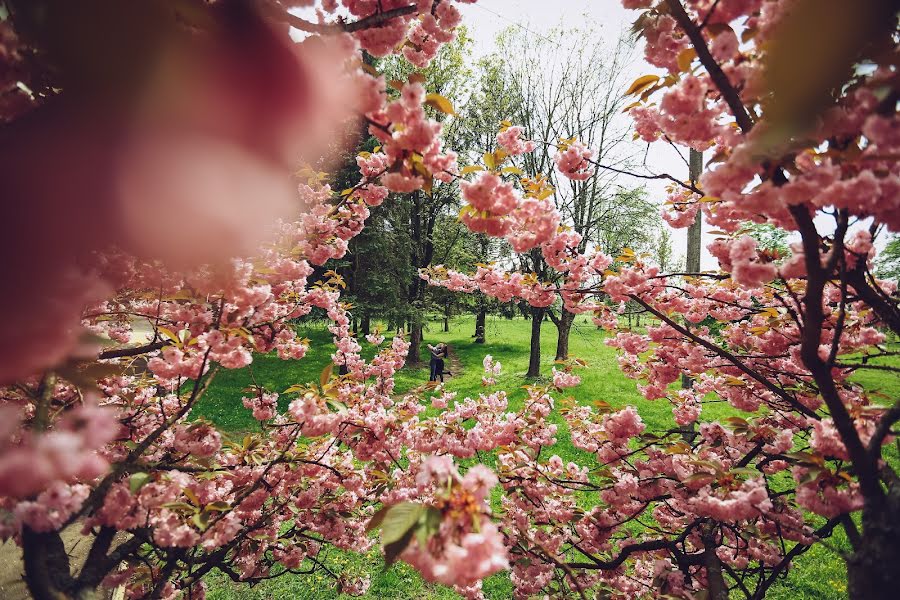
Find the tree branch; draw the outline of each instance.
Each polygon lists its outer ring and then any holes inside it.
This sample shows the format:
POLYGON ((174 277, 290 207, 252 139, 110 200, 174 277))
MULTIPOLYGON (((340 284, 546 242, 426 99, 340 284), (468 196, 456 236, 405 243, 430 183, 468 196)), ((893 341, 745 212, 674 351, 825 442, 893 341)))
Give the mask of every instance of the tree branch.
POLYGON ((158 350, 163 348, 171 343, 167 341, 160 341, 136 347, 128 347, 113 349, 101 352, 98 356, 98 359, 102 360, 126 357, 132 357, 158 350))
POLYGON ((700 28, 695 24, 687 13, 679 0, 666 0, 673 17, 691 41, 701 63, 707 71, 734 116, 737 123, 745 135, 753 128, 753 122, 737 91, 731 84, 724 72, 709 50, 700 28))

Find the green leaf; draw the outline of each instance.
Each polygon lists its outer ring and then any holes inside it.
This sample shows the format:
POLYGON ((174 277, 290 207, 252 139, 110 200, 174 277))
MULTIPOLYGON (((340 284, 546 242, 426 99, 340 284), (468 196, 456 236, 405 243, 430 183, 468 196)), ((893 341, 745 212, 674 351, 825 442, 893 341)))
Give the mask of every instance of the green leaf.
POLYGON ((129 489, 132 494, 136 494, 143 486, 149 482, 151 478, 150 474, 143 472, 139 472, 131 475, 129 479, 129 489))
POLYGON ((734 468, 729 471, 733 474, 745 476, 750 477, 758 476, 761 474, 758 470, 748 467, 737 467, 739 468, 734 468))
POLYGON ((408 546, 414 534, 414 529, 410 528, 399 540, 384 546, 386 568, 393 564, 399 556, 408 546))
POLYGON ((416 529, 417 539, 420 547, 424 548, 430 538, 438 532, 443 516, 440 510, 433 507, 428 507, 427 511, 416 529))
POLYGON ((382 531, 382 541, 385 547, 404 538, 408 532, 411 534, 413 528, 423 515, 426 509, 425 505, 409 502, 403 502, 390 507, 383 519, 381 527, 382 531))
POLYGON ((348 410, 347 406, 343 403, 336 400, 330 399, 326 401, 326 405, 330 408, 336 413, 345 412, 348 410))
POLYGON ((207 529, 209 522, 209 513, 204 511, 195 514, 192 519, 193 523, 202 531, 204 531, 207 529))
POLYGON ((389 506, 385 506, 380 509, 376 511, 365 527, 365 531, 369 532, 377 528, 381 525, 383 521, 385 516, 390 508, 389 506))

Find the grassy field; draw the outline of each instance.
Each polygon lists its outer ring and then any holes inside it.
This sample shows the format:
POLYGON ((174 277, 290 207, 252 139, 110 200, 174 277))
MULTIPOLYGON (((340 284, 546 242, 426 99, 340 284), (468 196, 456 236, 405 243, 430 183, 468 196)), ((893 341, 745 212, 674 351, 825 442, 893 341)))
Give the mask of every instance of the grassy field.
MULTIPOLYGON (((451 321, 450 332, 443 332, 439 323, 430 323, 424 335, 428 343, 447 342, 457 357, 463 370, 447 380, 447 388, 458 392, 461 397, 481 392, 482 358, 490 353, 504 365, 498 384, 510 392, 510 408, 517 408, 525 395, 521 387, 527 367, 530 323, 522 320, 488 319, 487 344, 473 344, 474 321, 464 317, 451 321)), ((301 334, 313 341, 309 356, 300 361, 285 362, 271 356, 256 358, 250 370, 221 371, 195 411, 237 435, 258 426, 241 403, 242 390, 253 381, 274 391, 282 391, 292 384, 316 380, 330 359, 332 348, 329 333, 320 325, 302 329, 301 334)), ((614 407, 635 405, 650 430, 674 426, 670 405, 664 401, 647 401, 637 393, 634 381, 625 378, 618 369, 615 351, 603 343, 604 335, 586 319, 578 318, 570 337, 570 354, 588 361, 588 367, 579 371, 583 384, 567 391, 583 404, 602 399, 614 407)), ((846 576, 839 552, 849 548, 842 532, 800 557, 789 577, 771 590, 768 597, 780 600, 795 599, 837 599, 846 597, 846 576)), ((364 571, 372 574, 372 586, 365 598, 398 599, 441 599, 458 597, 451 589, 423 582, 412 569, 400 563, 385 572, 379 551, 364 556, 333 552, 324 559, 333 571, 364 571)), ((213 575, 208 578, 211 600, 262 599, 281 597, 312 600, 339 597, 327 576, 317 574, 312 576, 275 579, 253 588, 233 584, 223 576, 213 575)), ((869 389, 879 390, 892 398, 900 394, 900 378, 871 371, 859 376, 859 381, 869 389)), ((548 321, 542 329, 542 372, 549 375, 555 353, 556 329, 548 321)), ((510 598, 512 589, 506 574, 501 573, 484 582, 487 598, 510 598)), ((428 368, 403 370, 397 377, 398 391, 405 391, 428 380, 428 368)), ((586 459, 586 455, 572 446, 564 427, 560 427, 559 441, 551 450, 565 459, 586 459)), ((701 419, 711 419, 734 412, 727 404, 705 405, 701 419)), ((423 361, 427 362, 427 349, 423 346, 423 361)), ((557 414, 556 423, 564 424, 557 414)))

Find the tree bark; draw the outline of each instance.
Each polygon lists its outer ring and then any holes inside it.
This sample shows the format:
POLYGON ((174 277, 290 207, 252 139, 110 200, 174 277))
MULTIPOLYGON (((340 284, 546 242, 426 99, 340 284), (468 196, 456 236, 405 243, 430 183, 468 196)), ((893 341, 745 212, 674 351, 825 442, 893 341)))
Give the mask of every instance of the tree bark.
POLYGON ((486 343, 486 321, 487 311, 485 306, 481 305, 476 315, 475 330, 475 343, 482 344, 486 343))
POLYGON ((364 314, 361 318, 360 328, 362 335, 366 336, 371 334, 370 315, 364 314))
MULTIPOLYGON (((687 233, 686 272, 695 273, 700 271, 701 255, 702 241, 701 243, 702 221, 702 211, 698 210, 694 221, 690 226, 687 233)), ((689 180, 692 185, 696 183, 700 176, 702 168, 702 153, 690 148, 689 157, 689 180)))
POLYGON ((556 353, 555 360, 560 361, 568 359, 569 355, 569 338, 571 329, 576 315, 562 308, 560 318, 555 322, 558 332, 556 353))
MULTIPOLYGON (((689 227, 687 236, 686 259, 685 271, 691 273, 696 273, 700 271, 702 221, 702 212, 698 210, 694 221, 689 227)), ((693 185, 698 181, 702 170, 702 153, 690 148, 689 153, 689 181, 693 185)), ((688 443, 692 443, 696 435, 695 422, 681 426, 682 435, 688 443)), ((682 389, 692 388, 693 380, 687 375, 682 373, 682 389)), ((690 329, 691 324, 685 318, 684 323, 686 328, 690 329)))
POLYGON ((884 502, 877 506, 867 505, 862 512, 862 538, 860 544, 847 560, 848 576, 848 596, 853 600, 887 600, 896 598, 900 589, 900 569, 895 568, 900 564, 900 481, 891 485, 884 502))
POLYGON ((70 563, 60 534, 56 532, 37 533, 27 526, 23 526, 22 533, 22 547, 24 567, 24 578, 29 591, 35 600, 57 600, 61 598, 65 598, 73 583, 70 573, 70 563))
POLYGON ((703 555, 703 560, 707 576, 707 589, 708 593, 707 598, 710 600, 729 600, 728 586, 723 575, 722 563, 715 551, 717 546, 715 540, 715 536, 711 532, 703 533, 702 539, 705 549, 703 555))
POLYGON ((540 345, 541 327, 545 311, 545 308, 531 307, 531 320, 532 318, 531 330, 529 365, 526 377, 531 378, 536 378, 540 376, 540 345))
POLYGON ((422 324, 413 322, 414 323, 410 323, 410 334, 409 339, 410 345, 407 357, 406 364, 410 366, 417 366, 421 365, 420 353, 422 338, 423 340, 423 329, 422 324))

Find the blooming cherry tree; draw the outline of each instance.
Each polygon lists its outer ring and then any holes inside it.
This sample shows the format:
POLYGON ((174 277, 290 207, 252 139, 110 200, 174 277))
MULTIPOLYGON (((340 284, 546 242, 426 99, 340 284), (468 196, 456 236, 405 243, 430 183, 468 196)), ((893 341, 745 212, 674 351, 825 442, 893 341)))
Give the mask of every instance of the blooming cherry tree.
MULTIPOLYGON (((714 152, 713 164, 697 186, 671 176, 670 223, 686 226, 698 212, 722 232, 709 248, 721 267, 717 272, 667 274, 628 251, 614 258, 593 250, 579 252, 580 235, 561 226, 546 179, 525 177, 511 159, 538 147, 524 129, 505 123, 481 164, 460 169, 425 106, 451 114, 447 100, 429 94, 416 75, 392 87, 360 58, 360 49, 376 56, 398 53, 420 68, 451 38, 460 18, 454 1, 356 0, 326 1, 294 3, 318 9, 316 23, 287 12, 279 2, 262 2, 255 32, 265 41, 286 23, 311 35, 308 44, 337 57, 335 74, 354 90, 354 111, 381 147, 358 155, 359 182, 339 192, 313 167, 298 173, 301 212, 277 221, 252 257, 190 262, 197 255, 146 248, 129 236, 81 249, 79 265, 39 307, 56 309, 40 343, 24 344, 21 359, 4 364, 0 432, 0 535, 22 546, 25 582, 36 599, 82 596, 97 588, 123 586, 132 598, 204 597, 204 576, 215 570, 244 583, 321 571, 343 592, 361 595, 368 587, 367 573, 335 572, 327 563, 326 547, 366 553, 380 542, 387 563, 403 559, 427 578, 478 599, 483 578, 508 568, 516 597, 565 596, 761 598, 795 558, 842 526, 854 548, 848 562, 850 593, 855 598, 887 597, 899 584, 891 565, 900 558, 900 485, 886 444, 894 439, 900 404, 880 405, 851 376, 863 368, 893 368, 857 358, 885 356, 886 331, 900 332, 895 287, 872 276, 873 240, 882 229, 898 230, 897 67, 873 44, 859 43, 847 63, 863 65, 833 82, 814 119, 793 129, 783 125, 792 105, 778 77, 787 36, 808 14, 810 3, 754 0, 626 0, 646 41, 646 60, 661 72, 640 77, 630 88, 637 136, 714 152), (580 383, 576 360, 554 370, 552 382, 527 386, 521 408, 511 409, 506 391, 496 388, 502 365, 485 356, 482 394, 464 398, 433 384, 399 394, 393 381, 409 350, 403 337, 367 336, 375 355, 368 361, 351 329, 340 276, 318 267, 345 254, 348 242, 363 229, 371 205, 454 178, 462 178, 463 221, 470 229, 505 239, 516 252, 536 251, 560 276, 558 285, 489 264, 470 274, 434 267, 420 274, 431 284, 546 307, 557 301, 611 331, 606 343, 619 350, 619 365, 647 400, 671 403, 673 427, 651 430, 635 406, 578 405, 560 393, 580 383), (254 384, 237 399, 259 423, 259 431, 234 441, 191 412, 220 371, 248 367, 260 352, 300 361, 310 348, 290 323, 317 308, 326 314, 335 349, 320 379, 276 391, 254 384), (775 225, 796 233, 791 255, 779 261, 739 232, 746 221, 775 225), (617 314, 631 300, 656 318, 643 332, 619 329, 617 314), (89 548, 83 568, 70 565, 61 531, 78 530, 89 548), (564 462, 552 449, 564 433, 583 453, 581 462, 564 462), (733 412, 723 420, 706 419, 704 404, 725 401, 733 412), (496 457, 493 471, 478 463, 487 452, 496 457)), ((561 140, 555 162, 562 176, 580 180, 605 166, 578 140, 561 140)), ((3 44, 21 51, 5 24, 3 44)), ((204 4, 213 17, 231 3, 204 4)))

